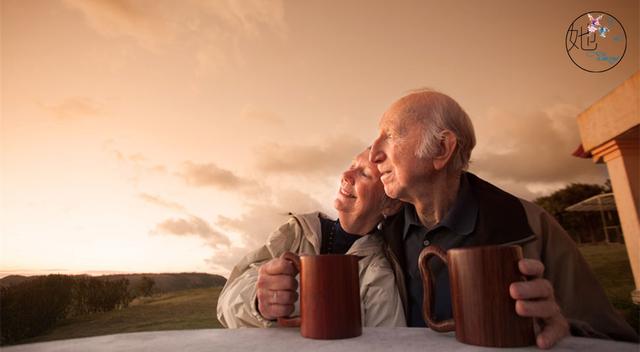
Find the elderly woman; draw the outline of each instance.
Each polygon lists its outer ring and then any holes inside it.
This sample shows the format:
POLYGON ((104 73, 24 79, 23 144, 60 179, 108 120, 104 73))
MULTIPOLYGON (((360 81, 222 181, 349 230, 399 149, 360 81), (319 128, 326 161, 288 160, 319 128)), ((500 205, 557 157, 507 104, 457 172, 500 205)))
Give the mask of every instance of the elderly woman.
POLYGON ((351 254, 363 257, 359 262, 360 291, 363 325, 368 326, 405 326, 406 322, 402 305, 391 266, 383 254, 383 241, 378 232, 383 219, 399 210, 401 203, 385 196, 378 169, 368 159, 368 149, 357 156, 350 166, 342 175, 341 185, 334 204, 339 220, 332 220, 318 212, 293 216, 268 237, 266 244, 244 257, 234 268, 218 300, 217 312, 219 321, 228 328, 245 327, 270 327, 276 318, 293 314, 298 297, 295 267, 290 262, 279 258, 282 253, 289 251, 300 254, 351 254))

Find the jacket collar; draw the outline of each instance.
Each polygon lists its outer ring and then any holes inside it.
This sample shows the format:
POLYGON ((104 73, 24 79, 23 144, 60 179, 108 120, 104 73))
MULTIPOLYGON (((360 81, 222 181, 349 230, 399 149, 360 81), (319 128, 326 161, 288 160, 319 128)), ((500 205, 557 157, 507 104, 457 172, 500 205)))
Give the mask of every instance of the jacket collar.
MULTIPOLYGON (((291 214, 300 224, 303 230, 302 233, 306 240, 312 244, 315 254, 320 254, 321 248, 321 228, 320 217, 327 219, 331 219, 326 214, 319 212, 312 212, 314 213, 302 214, 291 214)), ((382 235, 378 232, 363 236, 354 242, 354 243, 346 253, 361 256, 366 256, 380 252, 383 242, 382 235)), ((340 226, 339 231, 344 231, 340 226)))
POLYGON ((321 248, 321 228, 320 217, 325 218, 329 218, 326 214, 319 212, 311 212, 313 213, 299 214, 290 214, 298 221, 302 228, 302 234, 309 243, 313 246, 315 254, 320 254, 321 248))
POLYGON ((363 257, 375 254, 381 252, 383 241, 382 236, 378 233, 372 233, 374 234, 365 235, 355 241, 346 254, 359 256, 363 257))
POLYGON ((477 200, 479 209, 478 214, 478 219, 472 240, 470 240, 469 245, 490 245, 524 243, 529 241, 535 238, 534 232, 529 225, 528 219, 524 208, 520 199, 504 191, 472 174, 467 172, 467 177, 472 193, 477 200))

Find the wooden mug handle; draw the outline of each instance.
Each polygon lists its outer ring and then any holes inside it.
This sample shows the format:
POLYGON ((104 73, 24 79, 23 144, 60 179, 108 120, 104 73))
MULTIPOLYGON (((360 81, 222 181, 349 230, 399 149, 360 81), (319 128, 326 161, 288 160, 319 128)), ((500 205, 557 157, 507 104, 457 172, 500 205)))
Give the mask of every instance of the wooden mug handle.
POLYGON ((423 249, 420 254, 418 262, 423 284, 423 316, 428 325, 432 330, 440 332, 447 332, 455 330, 455 323, 453 319, 438 321, 433 320, 432 315, 433 310, 434 295, 432 274, 428 265, 428 260, 433 256, 438 256, 448 267, 448 262, 446 254, 442 249, 436 246, 430 246, 423 249))
MULTIPOLYGON (((277 320, 279 326, 286 327, 301 327, 301 316, 295 317, 278 317, 277 320)), ((301 268, 300 257, 292 252, 287 251, 287 252, 283 253, 280 258, 290 261, 294 266, 299 273, 301 268)))

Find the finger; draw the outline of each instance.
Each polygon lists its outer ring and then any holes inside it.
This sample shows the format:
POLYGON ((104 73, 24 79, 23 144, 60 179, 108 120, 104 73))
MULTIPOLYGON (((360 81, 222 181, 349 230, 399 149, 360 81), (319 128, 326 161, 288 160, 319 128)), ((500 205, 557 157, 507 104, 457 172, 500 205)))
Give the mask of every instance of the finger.
POLYGON ((528 299, 546 299, 554 297, 553 288, 549 281, 545 279, 533 279, 535 280, 528 281, 514 282, 510 284, 509 289, 510 294, 512 298, 517 300, 528 299))
POLYGON ((256 294, 259 304, 282 304, 286 305, 295 303, 298 298, 298 294, 296 291, 288 290, 274 290, 264 289, 258 288, 256 294))
POLYGON ((257 291, 258 306, 258 310, 263 317, 270 320, 274 319, 280 316, 286 316, 292 313, 294 308, 293 302, 289 304, 283 304, 275 303, 273 299, 280 300, 282 298, 287 299, 287 297, 281 297, 281 292, 285 291, 272 291, 263 289, 257 291))
POLYGON ((255 286, 259 289, 270 290, 272 291, 277 290, 285 290, 296 291, 298 287, 298 283, 294 276, 287 275, 270 275, 266 276, 260 276, 255 286))
POLYGON ((517 300, 515 306, 516 313, 521 316, 526 317, 532 317, 537 318, 548 319, 560 313, 560 310, 558 306, 555 301, 549 300, 534 301, 524 300, 517 300))
POLYGON ((270 304, 288 305, 291 305, 295 303, 298 298, 298 293, 294 291, 284 290, 280 290, 276 291, 273 291, 273 292, 270 304))
POLYGON ((541 261, 533 259, 524 258, 524 259, 519 260, 518 265, 520 271, 523 275, 537 277, 542 277, 544 270, 544 265, 541 261))
POLYGON ((262 265, 261 269, 267 274, 274 275, 284 275, 282 274, 291 275, 295 275, 297 272, 294 265, 289 261, 281 258, 275 258, 262 265))
POLYGON ((285 305, 269 304, 264 307, 261 311, 265 317, 270 316, 273 320, 273 318, 290 316, 294 311, 294 305, 285 305))
POLYGON ((548 349, 552 347, 563 338, 569 335, 569 326, 565 318, 561 316, 556 318, 548 320, 543 330, 537 335, 536 339, 536 343, 539 348, 544 349, 548 349))

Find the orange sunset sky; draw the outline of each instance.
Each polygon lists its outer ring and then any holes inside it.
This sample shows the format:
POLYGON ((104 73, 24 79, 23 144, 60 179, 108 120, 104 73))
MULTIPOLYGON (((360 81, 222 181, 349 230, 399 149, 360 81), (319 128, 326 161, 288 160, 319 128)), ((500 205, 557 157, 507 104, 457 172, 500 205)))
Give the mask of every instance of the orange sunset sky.
POLYGON ((413 88, 431 87, 451 95, 465 108, 474 122, 478 141, 470 171, 529 201, 573 182, 602 183, 608 178, 604 167, 570 155, 580 142, 575 116, 639 69, 639 1, 609 1, 353 1, 1 0, 1 234, 0 277, 11 274, 202 271, 226 275, 240 256, 263 243, 267 235, 292 212, 319 210, 335 215, 331 207, 341 170, 376 137, 378 119, 392 102, 413 88), (575 66, 565 51, 565 34, 573 19, 588 11, 607 11, 625 26, 628 48, 618 66, 604 73, 588 73, 575 66))

